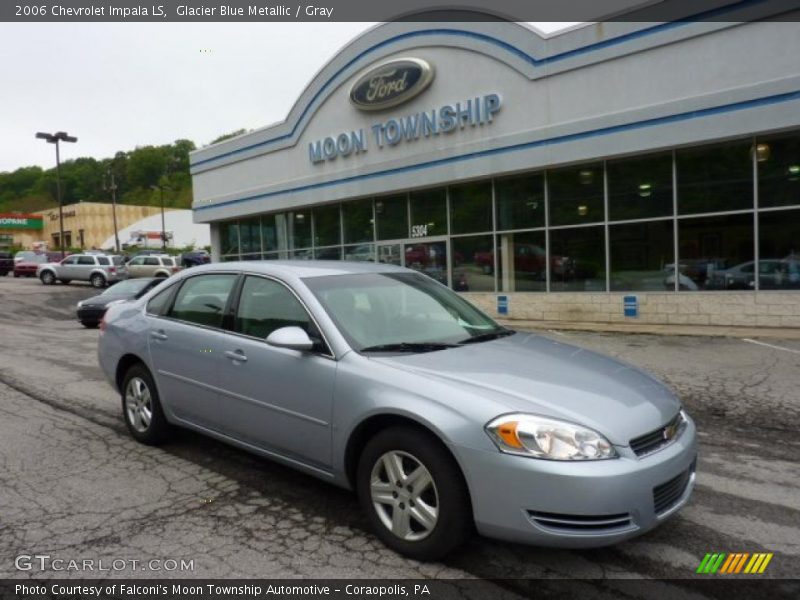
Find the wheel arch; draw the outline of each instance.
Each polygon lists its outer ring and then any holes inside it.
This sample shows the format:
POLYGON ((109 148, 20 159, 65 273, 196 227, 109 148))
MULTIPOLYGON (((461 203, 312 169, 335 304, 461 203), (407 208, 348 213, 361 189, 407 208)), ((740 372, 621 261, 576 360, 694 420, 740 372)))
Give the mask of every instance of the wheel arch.
POLYGON ((122 390, 122 386, 125 375, 130 368, 136 364, 140 364, 150 371, 146 363, 142 358, 135 354, 131 353, 127 353, 121 357, 117 364, 114 379, 117 389, 121 394, 122 390))

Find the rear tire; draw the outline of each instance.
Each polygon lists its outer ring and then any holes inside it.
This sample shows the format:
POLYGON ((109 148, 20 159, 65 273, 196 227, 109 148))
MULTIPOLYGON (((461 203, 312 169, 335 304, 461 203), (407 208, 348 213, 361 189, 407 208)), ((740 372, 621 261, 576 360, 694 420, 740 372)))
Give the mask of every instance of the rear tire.
POLYGON ((136 364, 129 368, 124 377, 121 394, 123 415, 127 427, 132 436, 139 442, 149 445, 157 445, 168 439, 171 428, 166 419, 161 408, 160 399, 153 379, 147 368, 141 364, 136 364))
POLYGON ((102 274, 97 273, 91 276, 90 281, 91 285, 96 288, 101 288, 106 287, 107 283, 106 279, 102 274))
POLYGON ((71 281, 70 279, 61 279, 59 280, 62 284, 66 285, 69 285, 71 281))
POLYGON ((82 325, 87 328, 92 329, 98 328, 99 324, 98 322, 92 321, 81 321, 82 325))
POLYGON ((40 278, 41 282, 45 285, 53 285, 56 279, 54 274, 50 271, 45 271, 40 274, 40 278))
POLYGON ((440 559, 469 538, 473 531, 472 511, 468 491, 460 469, 454 459, 432 435, 411 427, 394 427, 380 432, 368 442, 359 460, 356 479, 356 487, 361 505, 378 537, 390 548, 413 559, 424 561, 440 559))

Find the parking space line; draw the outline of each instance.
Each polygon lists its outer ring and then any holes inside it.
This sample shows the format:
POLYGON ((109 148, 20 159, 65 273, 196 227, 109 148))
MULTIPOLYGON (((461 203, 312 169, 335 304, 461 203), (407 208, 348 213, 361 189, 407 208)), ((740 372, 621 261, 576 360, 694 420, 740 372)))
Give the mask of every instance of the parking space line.
POLYGON ((760 345, 768 347, 793 353, 800 354, 800 350, 779 346, 747 338, 742 338, 742 341, 760 345))

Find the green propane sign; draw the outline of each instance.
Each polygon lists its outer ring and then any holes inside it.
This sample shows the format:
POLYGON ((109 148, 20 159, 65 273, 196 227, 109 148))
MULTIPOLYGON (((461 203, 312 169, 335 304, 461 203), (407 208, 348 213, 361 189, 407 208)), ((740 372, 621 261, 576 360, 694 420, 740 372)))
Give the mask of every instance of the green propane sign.
POLYGON ((34 229, 39 230, 43 229, 43 218, 38 215, 10 214, 0 214, 0 229, 34 229))

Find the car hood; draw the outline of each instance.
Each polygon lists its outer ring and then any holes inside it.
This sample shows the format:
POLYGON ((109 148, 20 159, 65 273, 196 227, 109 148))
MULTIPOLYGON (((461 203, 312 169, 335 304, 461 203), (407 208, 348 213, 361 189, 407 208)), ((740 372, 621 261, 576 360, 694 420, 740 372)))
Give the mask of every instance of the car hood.
POLYGON ((627 445, 631 439, 661 427, 675 415, 680 407, 679 401, 663 383, 636 367, 594 352, 533 334, 518 333, 506 338, 439 351, 381 357, 373 356, 379 362, 460 388, 466 402, 481 397, 506 406, 509 412, 525 412, 563 419, 590 427, 600 432, 616 445, 627 445))
POLYGON ((124 295, 101 295, 89 298, 83 301, 82 306, 104 306, 114 301, 123 300, 127 301, 133 298, 133 296, 126 294, 124 295))

